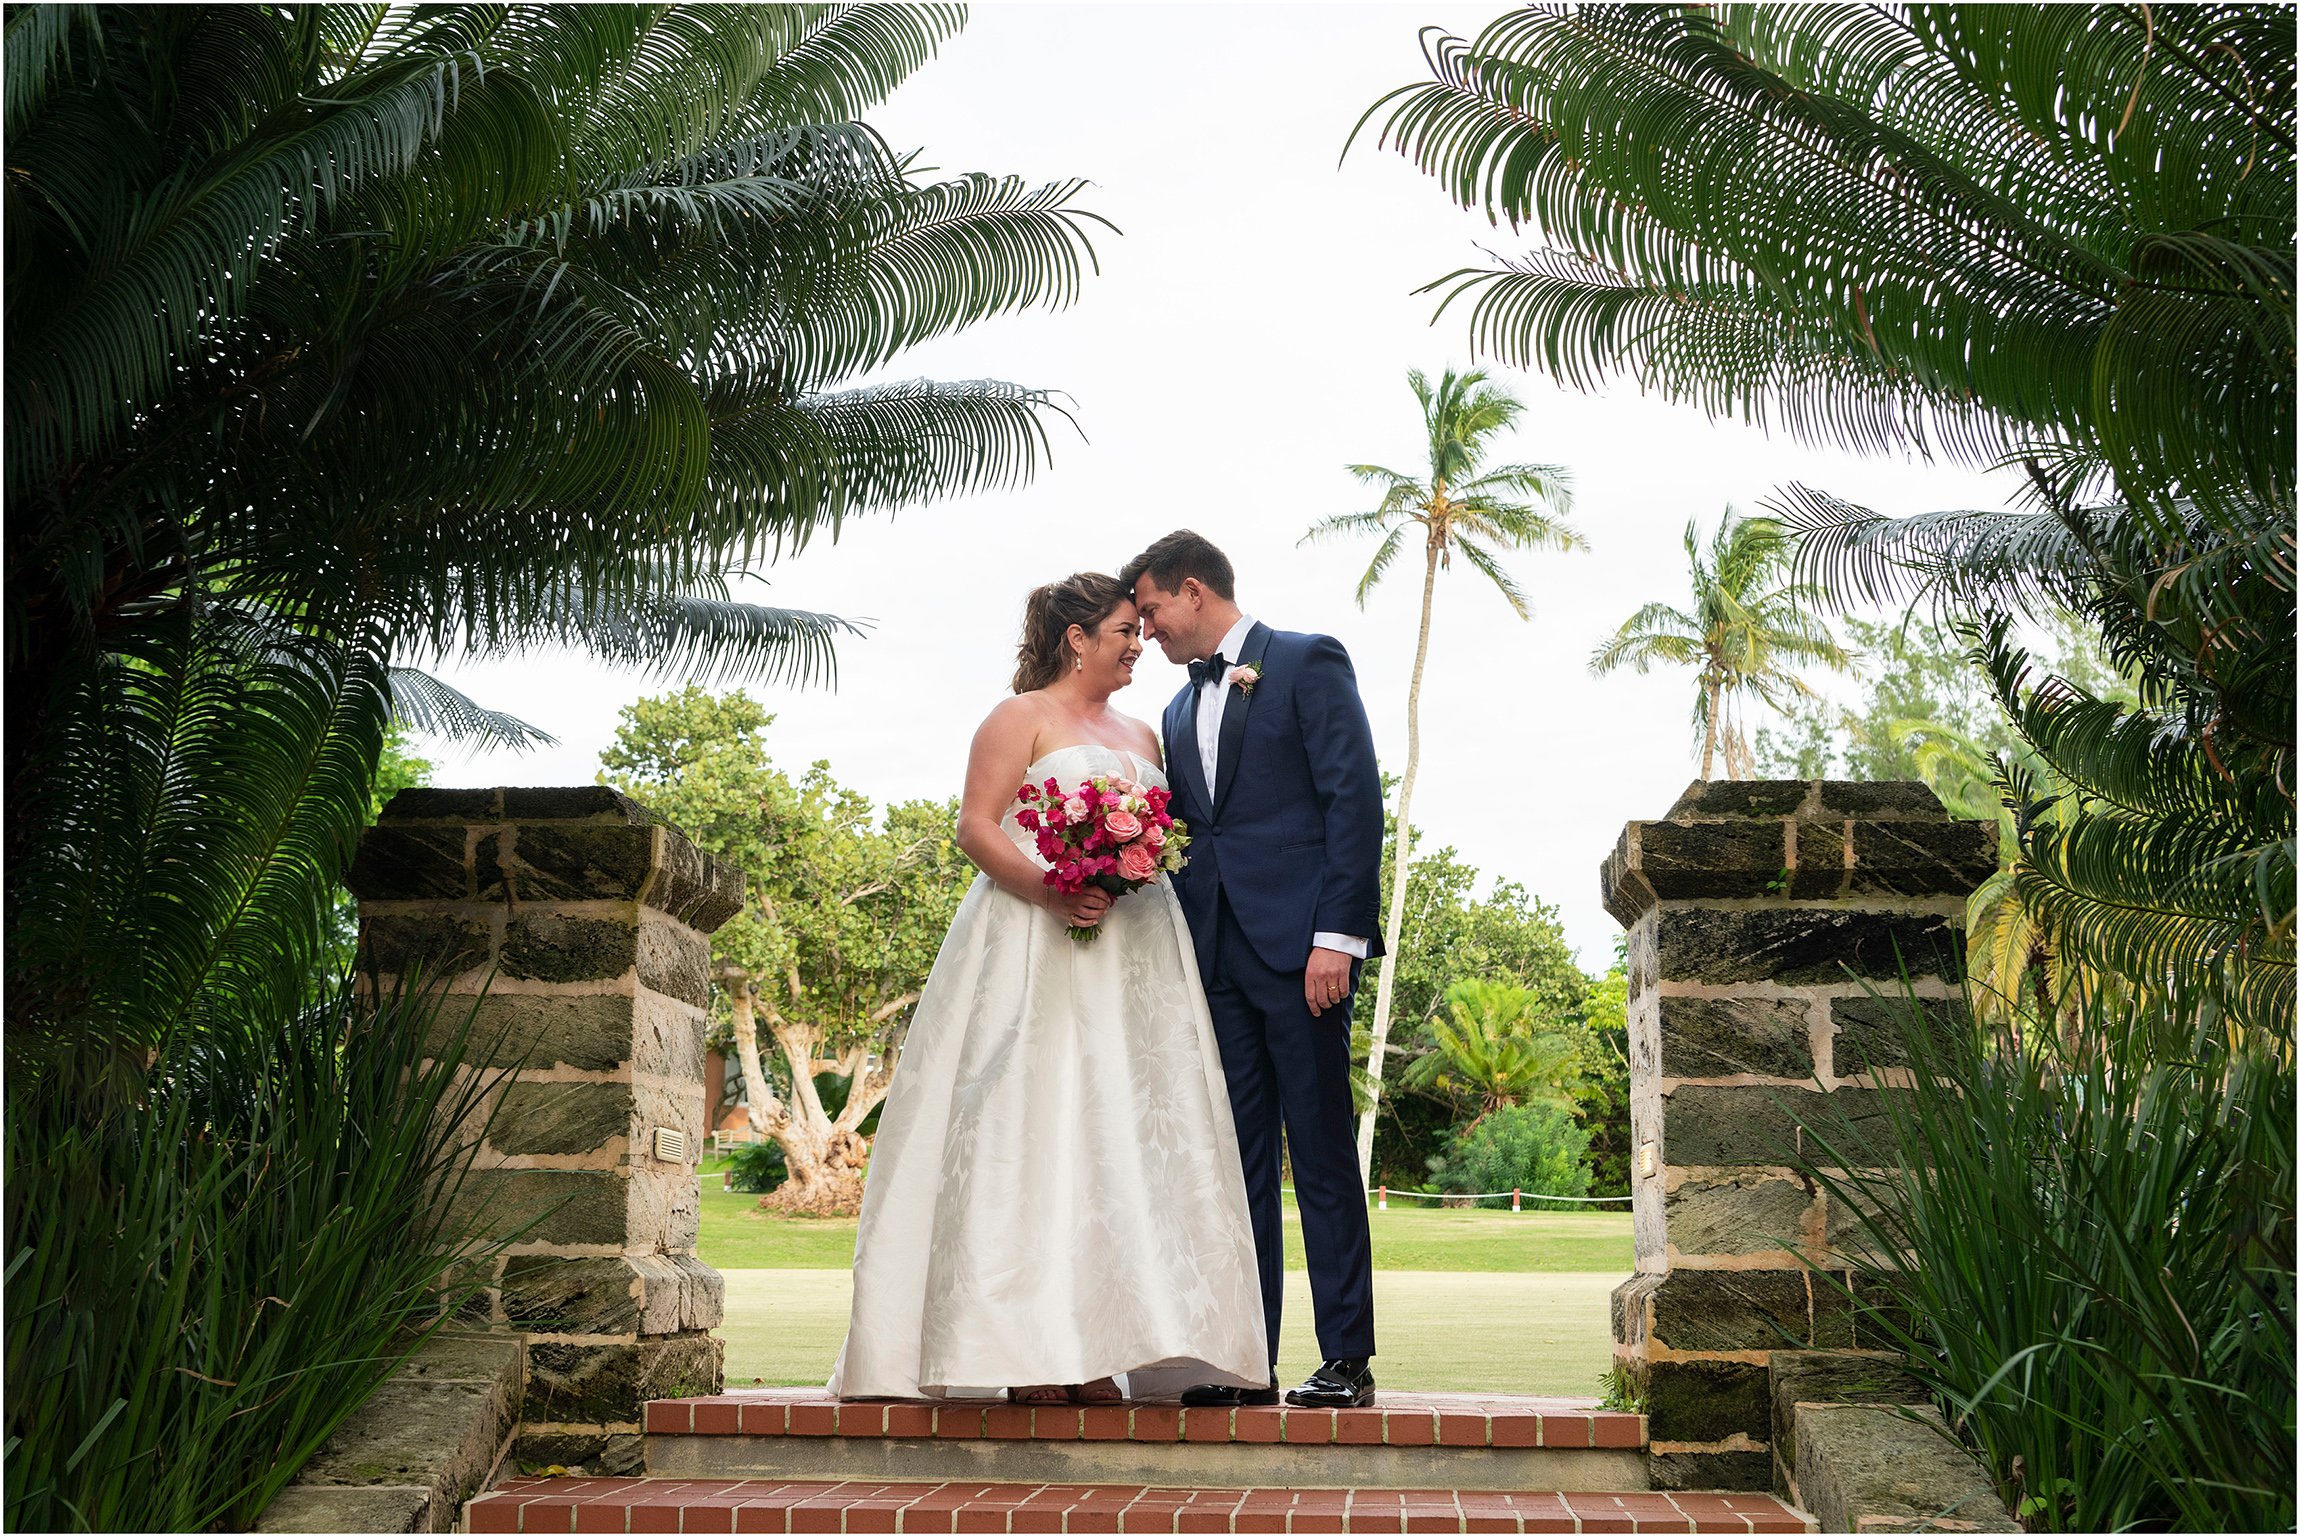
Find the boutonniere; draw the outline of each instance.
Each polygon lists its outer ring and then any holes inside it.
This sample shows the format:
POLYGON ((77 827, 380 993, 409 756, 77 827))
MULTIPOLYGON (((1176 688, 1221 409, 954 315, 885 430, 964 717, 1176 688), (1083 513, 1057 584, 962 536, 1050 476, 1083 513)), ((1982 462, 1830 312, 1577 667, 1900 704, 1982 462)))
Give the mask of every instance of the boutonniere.
POLYGON ((1239 665, 1231 668, 1226 677, 1226 683, 1237 688, 1242 695, 1250 695, 1261 677, 1260 669, 1251 665, 1239 665))

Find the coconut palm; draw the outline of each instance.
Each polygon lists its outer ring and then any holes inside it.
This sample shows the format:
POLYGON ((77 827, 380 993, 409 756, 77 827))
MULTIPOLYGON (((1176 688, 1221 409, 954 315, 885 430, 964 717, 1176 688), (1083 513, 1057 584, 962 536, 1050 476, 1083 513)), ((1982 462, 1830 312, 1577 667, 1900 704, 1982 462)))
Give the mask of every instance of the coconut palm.
POLYGON ((1537 1032, 1540 999, 1532 990, 1515 984, 1473 978, 1456 982, 1446 990, 1443 1013, 1431 1019, 1427 1027, 1436 1049, 1412 1062, 1402 1079, 1405 1085, 1476 1105, 1471 1125, 1505 1106, 1540 1101, 1569 1105, 1581 1072, 1573 1042, 1559 1034, 1537 1032))
POLYGON ((1901 602, 1918 593, 2001 638, 1996 622, 2078 613, 2138 682, 2139 702, 2108 700, 2032 671, 2022 648, 2001 642, 1983 653, 2008 718, 2054 771, 2021 808, 2018 883, 2038 921, 2130 977, 2209 980, 2243 1017, 2288 1038, 2294 1013, 2295 511, 2295 38, 2283 12, 2247 4, 1524 7, 1469 38, 1430 37, 1429 76, 1376 103, 1382 137, 1488 220, 1532 233, 1532 251, 1440 279, 1482 350, 1589 390, 1620 379, 1667 398, 1854 449, 2018 467, 2026 484, 2009 508, 1888 518, 1799 486, 1772 501, 1798 535, 1798 567, 1844 603, 1901 602))
POLYGON ((1601 677, 1626 664, 1641 675, 1660 665, 1697 668, 1697 688, 1693 717, 1701 753, 1701 779, 1712 778, 1715 759, 1722 750, 1729 778, 1749 777, 1755 770, 1735 708, 1745 698, 1776 708, 1794 696, 1814 697, 1811 688, 1789 669, 1799 662, 1845 666, 1851 659, 1812 611, 1822 599, 1811 585, 1788 580, 1788 546, 1784 528, 1772 519, 1739 517, 1729 505, 1704 550, 1697 523, 1689 522, 1683 535, 1693 595, 1690 611, 1660 602, 1646 604, 1591 655, 1590 670, 1601 677))
MULTIPOLYGON (((1495 439, 1515 423, 1524 405, 1478 370, 1458 375, 1449 367, 1434 388, 1421 370, 1409 370, 1408 381, 1421 407, 1429 461, 1420 477, 1370 464, 1351 465, 1351 474, 1381 491, 1381 501, 1370 511, 1328 517, 1313 525, 1301 542, 1379 533, 1380 542, 1354 593, 1361 609, 1416 529, 1421 535, 1424 565, 1419 627, 1407 701, 1407 758, 1398 797, 1391 897, 1386 929, 1393 951, 1407 943, 1403 928, 1410 850, 1410 811, 1420 762, 1419 703, 1430 640, 1438 574, 1449 569, 1455 552, 1495 586, 1521 620, 1532 617, 1527 598, 1500 562, 1506 549, 1587 549, 1586 539, 1562 520, 1571 505, 1571 473, 1558 465, 1520 463, 1484 468, 1495 439)), ((1393 967, 1380 967, 1356 1146, 1362 1182, 1370 1178, 1374 1132, 1393 1005, 1393 967)))

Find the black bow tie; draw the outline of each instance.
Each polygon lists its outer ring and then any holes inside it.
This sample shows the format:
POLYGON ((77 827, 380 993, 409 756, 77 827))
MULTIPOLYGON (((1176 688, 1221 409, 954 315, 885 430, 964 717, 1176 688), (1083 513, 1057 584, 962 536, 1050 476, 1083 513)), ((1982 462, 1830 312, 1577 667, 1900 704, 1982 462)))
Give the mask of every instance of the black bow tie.
POLYGON ((1222 681, 1230 664, 1227 658, 1219 652, 1201 661, 1194 661, 1187 664, 1192 685, 1202 685, 1210 681, 1222 681))

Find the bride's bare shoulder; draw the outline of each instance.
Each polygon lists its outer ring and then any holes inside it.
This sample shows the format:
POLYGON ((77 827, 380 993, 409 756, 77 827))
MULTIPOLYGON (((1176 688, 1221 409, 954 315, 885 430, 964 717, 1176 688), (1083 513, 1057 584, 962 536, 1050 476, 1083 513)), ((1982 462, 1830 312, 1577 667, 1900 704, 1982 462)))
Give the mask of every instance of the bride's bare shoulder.
POLYGON ((1118 714, 1128 733, 1134 740, 1144 757, 1154 763, 1162 763, 1162 742, 1158 730, 1146 722, 1121 712, 1113 712, 1118 714))
POLYGON ((1029 751, 1046 717, 1046 703, 1036 695, 1027 693, 1008 697, 992 708, 979 725, 975 737, 976 746, 996 746, 1029 751))

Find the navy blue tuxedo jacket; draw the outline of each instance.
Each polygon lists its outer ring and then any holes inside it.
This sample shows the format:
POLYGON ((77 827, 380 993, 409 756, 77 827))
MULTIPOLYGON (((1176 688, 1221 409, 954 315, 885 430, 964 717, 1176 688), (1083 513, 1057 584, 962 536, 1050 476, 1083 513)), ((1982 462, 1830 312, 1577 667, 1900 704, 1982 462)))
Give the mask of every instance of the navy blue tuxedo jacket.
POLYGON ((1339 642, 1327 636, 1276 631, 1257 621, 1234 662, 1258 666, 1261 678, 1250 693, 1231 692, 1222 716, 1215 789, 1208 795, 1197 738, 1198 690, 1187 684, 1163 713, 1163 734, 1173 813, 1189 826, 1188 863, 1171 879, 1193 935, 1202 973, 1209 973, 1218 899, 1225 892, 1236 920, 1265 965, 1282 972, 1305 969, 1315 932, 1366 936, 1371 957, 1384 954, 1379 919, 1383 802, 1373 741, 1347 653, 1339 642))

